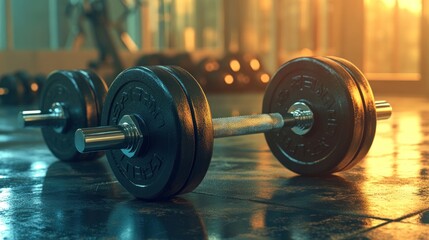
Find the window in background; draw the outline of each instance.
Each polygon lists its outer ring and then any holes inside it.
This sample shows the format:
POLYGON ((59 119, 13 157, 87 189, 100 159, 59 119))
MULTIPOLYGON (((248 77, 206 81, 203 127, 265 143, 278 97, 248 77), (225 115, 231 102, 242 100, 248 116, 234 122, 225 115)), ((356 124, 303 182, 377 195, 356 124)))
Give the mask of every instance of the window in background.
POLYGON ((294 0, 279 0, 275 10, 278 18, 277 33, 277 37, 278 41, 277 45, 278 57, 280 63, 299 56, 322 55, 330 55, 335 51, 332 40, 332 35, 330 31, 334 20, 330 13, 333 8, 332 1, 326 0, 304 0, 300 1, 294 0))
POLYGON ((272 73, 277 66, 276 58, 278 53, 277 49, 276 26, 276 17, 277 0, 236 0, 232 1, 224 0, 222 15, 224 29, 222 39, 224 44, 222 50, 226 52, 239 52, 251 54, 255 54, 263 60, 263 63, 272 73))
POLYGON ((7 45, 6 22, 6 13, 5 8, 6 10, 5 1, 6 0, 0 0, 0 33, 2 33, 4 34, 0 34, 0 50, 6 49, 7 45))
POLYGON ((142 16, 142 26, 143 24, 142 38, 144 49, 151 51, 170 49, 177 51, 191 51, 203 49, 219 50, 222 45, 222 1, 214 0, 164 0, 160 1, 146 1, 142 16), (149 16, 145 17, 145 13, 149 16))
POLYGON ((197 20, 196 15, 196 2, 193 0, 175 0, 174 3, 174 9, 173 13, 174 19, 172 29, 172 33, 174 37, 171 38, 172 42, 172 46, 175 50, 182 51, 184 50, 189 51, 195 51, 196 45, 196 24, 197 20))
POLYGON ((379 0, 377 1, 365 0, 365 25, 364 54, 364 70, 368 77, 373 80, 420 80, 420 42, 421 26, 422 0, 379 0))
POLYGON ((216 0, 194 0, 196 6, 194 10, 195 11, 196 41, 196 48, 204 50, 221 50, 223 47, 223 30, 224 32, 222 17, 223 19, 222 6, 223 6, 222 1, 216 0))
POLYGON ((33 1, 21 0, 11 1, 12 16, 13 48, 19 50, 33 50, 50 49, 49 23, 49 15, 46 10, 49 8, 48 0, 33 1), (29 19, 38 19, 35 21, 29 21, 29 19))

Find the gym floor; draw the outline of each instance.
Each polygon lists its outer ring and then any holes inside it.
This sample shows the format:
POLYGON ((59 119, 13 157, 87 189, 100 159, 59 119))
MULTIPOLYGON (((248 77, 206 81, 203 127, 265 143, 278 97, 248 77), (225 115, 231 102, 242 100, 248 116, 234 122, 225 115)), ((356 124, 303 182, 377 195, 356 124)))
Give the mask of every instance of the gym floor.
MULTIPOLYGON (((124 190, 115 179, 105 158, 93 162, 73 163, 60 162, 52 156, 44 143, 39 129, 19 129, 15 123, 19 108, 0 108, 0 235, 2 239, 139 239, 143 238, 206 239, 240 238, 245 239, 275 238, 284 239, 323 239, 328 238, 351 239, 427 239, 429 230, 429 109, 429 98, 377 96, 378 100, 385 99, 391 102, 394 109, 392 119, 379 122, 375 141, 367 157, 358 165, 348 171, 321 178, 300 177, 284 168, 271 154, 262 134, 240 137, 216 139, 212 162, 206 177, 196 190, 167 202, 145 202, 137 200, 124 190)), ((262 94, 236 95, 214 95, 209 98, 214 117, 259 113, 262 100, 262 94)))

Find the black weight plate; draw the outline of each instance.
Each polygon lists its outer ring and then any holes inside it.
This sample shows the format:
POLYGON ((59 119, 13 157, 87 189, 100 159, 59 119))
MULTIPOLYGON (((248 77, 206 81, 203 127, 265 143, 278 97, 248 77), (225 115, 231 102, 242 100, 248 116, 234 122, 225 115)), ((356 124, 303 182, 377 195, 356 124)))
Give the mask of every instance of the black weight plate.
POLYGON ((211 113, 208 101, 203 91, 198 83, 189 72, 179 67, 171 66, 162 68, 173 74, 175 78, 181 85, 187 97, 190 107, 194 124, 195 146, 195 150, 194 163, 189 177, 185 185, 178 194, 188 193, 194 190, 201 182, 205 176, 211 160, 213 149, 213 142, 214 138, 213 133, 213 129, 211 113))
MULTIPOLYGON (((74 73, 79 76, 87 82, 91 88, 94 100, 93 103, 96 109, 89 109, 94 112, 87 115, 92 118, 88 120, 88 127, 93 127, 100 126, 102 109, 107 93, 108 89, 107 85, 103 79, 94 72, 90 70, 78 70, 74 73)), ((103 152, 99 152, 94 154, 93 158, 98 158, 105 154, 103 152)))
POLYGON ((93 95, 95 99, 94 105, 96 106, 95 110, 95 114, 94 116, 96 117, 94 122, 91 122, 91 125, 96 126, 100 124, 101 119, 101 115, 103 104, 107 95, 108 87, 104 80, 94 72, 90 70, 77 70, 76 73, 78 75, 85 80, 90 86, 94 94, 93 95))
POLYGON ((95 109, 94 102, 95 102, 89 84, 71 71, 56 71, 49 75, 41 96, 40 110, 44 113, 48 112, 54 102, 58 102, 62 103, 69 116, 67 125, 61 133, 57 132, 53 127, 46 127, 42 128, 42 133, 45 141, 48 147, 55 156, 61 160, 66 161, 73 161, 88 160, 94 157, 94 153, 86 154, 82 154, 77 151, 74 144, 74 135, 76 130, 79 128, 91 127, 88 123, 88 119, 94 119, 93 113, 95 112, 90 109, 95 109))
POLYGON ((314 123, 310 132, 302 136, 294 133, 289 127, 285 127, 280 130, 265 133, 266 140, 272 152, 283 165, 294 172, 305 175, 320 175, 329 174, 340 170, 352 161, 360 145, 363 134, 363 104, 355 82, 347 71, 337 63, 331 60, 322 58, 299 58, 288 62, 280 67, 268 86, 263 101, 263 113, 269 113, 278 112, 284 115, 292 104, 298 101, 306 103, 314 113, 314 123))
POLYGON ((43 74, 38 74, 34 76, 34 82, 36 82, 38 84, 39 88, 39 90, 42 90, 44 85, 46 81, 46 76, 43 74))
POLYGON ((368 81, 362 72, 352 63, 342 58, 329 56, 329 58, 337 62, 345 68, 353 78, 357 85, 362 98, 365 114, 363 139, 361 143, 360 147, 353 161, 342 170, 347 170, 354 166, 358 163, 365 157, 369 150, 375 137, 377 120, 375 104, 374 96, 370 85, 368 81))
POLYGON ((123 154, 121 150, 110 150, 106 152, 109 163, 118 181, 132 194, 138 198, 149 200, 162 199, 174 196, 185 184, 191 171, 195 149, 194 130, 192 116, 186 96, 178 82, 170 75, 156 67, 136 67, 125 70, 118 75, 110 87, 103 108, 101 125, 117 125, 123 115, 134 115, 142 119, 145 125, 145 135, 148 145, 145 151, 136 157, 130 158, 123 154))
POLYGON ((41 93, 44 87, 46 80, 46 76, 42 74, 38 74, 33 77, 33 81, 36 85, 37 83, 37 91, 35 91, 36 96, 36 100, 39 96, 40 98, 40 93, 41 93))
POLYGON ((12 74, 7 74, 2 76, 0 80, 0 88, 4 88, 7 92, 4 93, 1 97, 1 99, 3 104, 12 105, 19 105, 23 104, 22 95, 23 97, 24 91, 24 87, 20 80, 15 76, 12 74))
POLYGON ((19 80, 23 87, 23 93, 22 98, 23 104, 29 104, 33 103, 36 97, 36 94, 33 90, 32 92, 31 84, 33 83, 33 79, 31 77, 26 71, 22 70, 18 71, 17 70, 14 74, 18 80, 19 80))
POLYGON ((226 91, 228 86, 224 80, 225 75, 230 74, 226 72, 226 70, 221 68, 221 64, 219 60, 213 57, 206 57, 199 62, 197 66, 197 71, 196 77, 199 82, 203 88, 207 92, 221 92, 226 91))

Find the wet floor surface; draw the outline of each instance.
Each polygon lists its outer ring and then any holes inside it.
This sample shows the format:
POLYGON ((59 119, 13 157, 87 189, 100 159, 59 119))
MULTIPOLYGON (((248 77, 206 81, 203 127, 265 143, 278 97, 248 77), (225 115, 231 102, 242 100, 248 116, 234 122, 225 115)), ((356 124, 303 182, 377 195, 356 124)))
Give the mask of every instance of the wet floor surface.
MULTIPOLYGON (((167 202, 143 202, 134 198, 122 188, 113 175, 105 157, 93 162, 75 163, 63 163, 54 158, 44 144, 40 131, 16 129, 16 108, 1 108, 0 113, 0 233, 1 239, 140 239, 144 238, 203 239, 222 239, 226 238, 243 239, 327 239, 429 239, 429 107, 429 100, 418 98, 385 97, 395 109, 391 120, 379 122, 375 141, 368 155, 361 163, 350 170, 327 177, 319 178, 301 177, 284 168, 271 154, 262 135, 217 139, 211 164, 208 173, 199 187, 191 193, 179 196, 167 202)), ((260 113, 261 95, 242 95, 238 96, 210 96, 210 102, 215 117, 243 114, 260 113)))

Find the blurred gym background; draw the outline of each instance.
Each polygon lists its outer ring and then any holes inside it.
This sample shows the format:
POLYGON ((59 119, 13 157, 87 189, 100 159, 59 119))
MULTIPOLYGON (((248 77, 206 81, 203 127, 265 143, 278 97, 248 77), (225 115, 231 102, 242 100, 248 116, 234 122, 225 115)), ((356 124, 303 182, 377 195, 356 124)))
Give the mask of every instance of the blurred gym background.
POLYGON ((364 72, 376 92, 408 92, 413 93, 429 91, 429 2, 424 0, 229 0, 108 0, 104 1, 94 0, 0 0, 0 75, 21 70, 25 70, 32 74, 40 73, 47 74, 56 69, 93 68, 110 81, 122 69, 136 65, 164 64, 180 65, 192 73, 207 91, 246 91, 263 90, 270 77, 282 63, 299 56, 332 55, 343 57, 353 62, 364 72))

